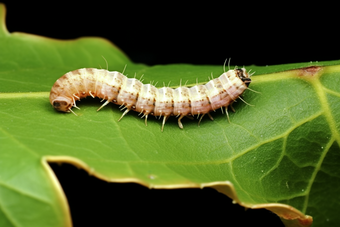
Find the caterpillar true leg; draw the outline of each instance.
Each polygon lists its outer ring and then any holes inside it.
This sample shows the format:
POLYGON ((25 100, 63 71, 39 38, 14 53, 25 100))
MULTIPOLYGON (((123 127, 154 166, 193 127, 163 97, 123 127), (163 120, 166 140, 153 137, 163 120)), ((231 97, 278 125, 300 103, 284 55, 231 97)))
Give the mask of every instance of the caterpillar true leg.
POLYGON ((170 116, 164 116, 163 119, 161 131, 163 132, 165 123, 166 121, 169 117, 170 116))
POLYGON ((183 129, 183 125, 181 121, 181 119, 186 115, 181 115, 180 117, 179 115, 178 121, 178 125, 180 129, 183 129))
POLYGON ((120 121, 130 110, 131 109, 126 109, 119 119, 118 121, 120 121))
POLYGON ((110 101, 108 99, 104 104, 97 109, 97 111, 101 110, 103 107, 110 103, 110 101))
POLYGON ((199 127, 201 121, 205 115, 208 115, 211 120, 213 121, 214 120, 210 113, 206 113, 208 114, 203 114, 200 118, 198 124, 199 127))

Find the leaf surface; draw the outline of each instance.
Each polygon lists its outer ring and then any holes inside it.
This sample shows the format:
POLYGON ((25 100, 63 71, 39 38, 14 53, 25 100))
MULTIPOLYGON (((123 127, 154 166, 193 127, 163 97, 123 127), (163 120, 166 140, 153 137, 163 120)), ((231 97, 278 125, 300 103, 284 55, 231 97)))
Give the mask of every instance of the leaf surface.
POLYGON ((338 192, 340 172, 337 167, 339 162, 340 98, 340 61, 295 64, 265 67, 248 66, 257 73, 252 77, 250 88, 258 92, 245 91, 243 98, 250 106, 240 100, 233 105, 237 113, 229 113, 231 124, 220 111, 213 112, 214 122, 205 117, 198 128, 197 120, 183 119, 184 130, 179 130, 175 116, 166 122, 164 133, 160 131, 161 121, 150 116, 147 128, 137 113, 131 112, 118 123, 121 113, 116 105, 110 104, 97 113, 96 109, 102 104, 98 99, 87 98, 76 104, 82 109, 75 111, 77 115, 56 112, 49 103, 49 92, 54 82, 65 73, 80 68, 106 68, 105 57, 110 71, 123 71, 126 64, 125 76, 139 78, 143 75, 143 83, 151 81, 176 87, 183 81, 189 86, 207 82, 211 72, 215 78, 224 72, 222 66, 197 66, 185 64, 150 66, 133 63, 116 47, 104 39, 96 38, 85 38, 69 41, 62 41, 21 33, 8 33, 4 23, 5 11, 4 6, 0 5, 1 24, 0 33, 0 226, 71 226, 71 221, 66 199, 57 180, 46 162, 67 162, 83 168, 95 176, 110 182, 136 182, 151 188, 165 188, 212 187, 225 194, 244 206, 254 208, 266 208, 280 215, 287 226, 310 226, 313 217, 315 226, 334 226, 340 223, 337 213, 339 198, 338 192), (35 210, 34 214, 27 210, 35 210))

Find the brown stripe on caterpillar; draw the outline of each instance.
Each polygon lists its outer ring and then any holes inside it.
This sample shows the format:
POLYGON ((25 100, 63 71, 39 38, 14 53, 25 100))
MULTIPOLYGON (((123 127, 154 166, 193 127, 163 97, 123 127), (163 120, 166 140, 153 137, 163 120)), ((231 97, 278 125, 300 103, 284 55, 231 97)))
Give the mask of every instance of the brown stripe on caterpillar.
POLYGON ((221 108, 222 112, 224 107, 229 121, 227 109, 235 100, 241 96, 248 87, 251 81, 249 72, 246 72, 245 68, 229 70, 217 78, 211 80, 204 85, 197 85, 190 88, 183 86, 174 89, 165 86, 158 89, 153 85, 149 84, 144 84, 136 78, 128 78, 120 72, 91 68, 84 68, 68 72, 56 81, 51 90, 50 95, 50 102, 55 109, 62 112, 73 112, 71 107, 76 107, 76 101, 88 96, 97 97, 106 101, 97 111, 111 102, 119 105, 124 111, 118 122, 132 109, 145 117, 145 123, 147 126, 147 120, 149 115, 163 117, 162 132, 166 121, 170 116, 178 116, 178 124, 181 129, 183 128, 181 121, 182 117, 198 115, 199 119, 198 125, 206 114, 213 120, 210 114, 211 111, 221 108))

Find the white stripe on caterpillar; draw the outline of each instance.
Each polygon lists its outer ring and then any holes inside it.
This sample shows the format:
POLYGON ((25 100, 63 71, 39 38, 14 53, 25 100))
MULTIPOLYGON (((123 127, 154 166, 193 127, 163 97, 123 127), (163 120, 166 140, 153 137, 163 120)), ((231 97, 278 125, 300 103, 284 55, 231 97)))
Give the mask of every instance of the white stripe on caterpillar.
POLYGON ((120 72, 115 71, 111 72, 103 69, 85 68, 68 72, 56 81, 51 90, 50 95, 50 102, 56 110, 64 112, 72 112, 76 115, 70 108, 76 107, 76 101, 89 96, 98 97, 106 101, 97 111, 109 103, 112 102, 120 106, 124 111, 118 122, 131 110, 138 112, 145 118, 145 123, 147 126, 147 120, 149 115, 163 117, 162 132, 166 121, 170 116, 177 116, 179 128, 184 128, 180 120, 185 116, 192 116, 196 115, 200 116, 199 124, 206 113, 213 120, 209 112, 219 109, 224 107, 228 117, 227 107, 239 98, 248 87, 251 82, 250 75, 244 68, 231 70, 225 72, 219 77, 211 80, 204 85, 197 85, 189 88, 182 86, 175 89, 165 86, 158 89, 153 85, 149 84, 144 84, 136 78, 128 78, 120 72))

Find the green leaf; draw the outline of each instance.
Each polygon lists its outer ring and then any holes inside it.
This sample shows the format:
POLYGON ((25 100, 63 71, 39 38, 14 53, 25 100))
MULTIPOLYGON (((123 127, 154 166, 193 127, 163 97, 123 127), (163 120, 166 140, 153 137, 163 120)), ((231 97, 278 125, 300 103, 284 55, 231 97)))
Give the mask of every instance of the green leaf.
POLYGON ((0 226, 72 226, 67 201, 57 180, 47 162, 67 162, 83 168, 95 176, 110 182, 136 182, 151 188, 165 188, 212 187, 225 194, 241 205, 253 208, 267 208, 280 216, 287 226, 309 226, 313 216, 315 226, 337 226, 340 222, 338 213, 340 172, 336 166, 340 159, 339 149, 340 111, 340 61, 295 64, 265 67, 249 66, 256 73, 252 78, 251 89, 260 93, 247 90, 243 98, 249 105, 240 101, 233 105, 237 113, 229 113, 231 124, 220 111, 213 112, 214 122, 205 117, 198 128, 197 120, 183 119, 184 129, 179 130, 175 116, 166 122, 164 133, 160 131, 162 121, 149 117, 147 128, 136 112, 130 113, 117 123, 121 113, 117 105, 111 104, 97 112, 97 108, 101 105, 98 99, 87 98, 76 104, 82 109, 75 111, 77 115, 56 112, 49 103, 49 92, 54 82, 66 72, 84 67, 106 68, 105 57, 110 71, 123 71, 126 64, 125 76, 140 78, 143 74, 144 83, 151 81, 168 84, 173 87, 179 86, 181 79, 188 86, 207 82, 210 75, 219 76, 223 71, 222 66, 196 66, 185 64, 155 66, 151 67, 131 62, 120 50, 104 39, 96 38, 85 38, 69 41, 62 41, 21 33, 8 33, 4 23, 5 9, 0 3, 1 26, 0 31, 0 226))

